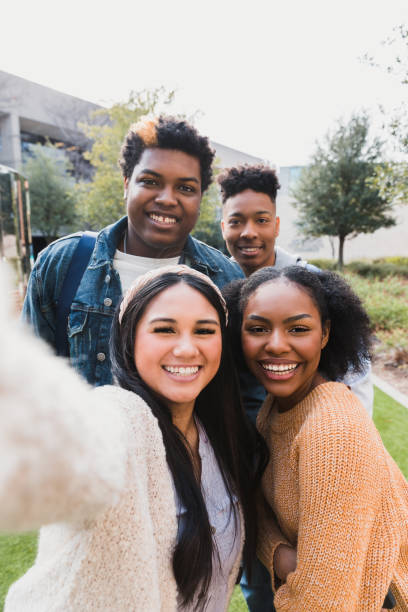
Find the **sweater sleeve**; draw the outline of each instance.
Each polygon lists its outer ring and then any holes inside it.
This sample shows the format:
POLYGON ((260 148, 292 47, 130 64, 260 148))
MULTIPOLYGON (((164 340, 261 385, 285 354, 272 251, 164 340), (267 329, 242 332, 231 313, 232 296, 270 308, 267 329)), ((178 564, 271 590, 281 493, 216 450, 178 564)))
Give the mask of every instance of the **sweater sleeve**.
MULTIPOLYGON (((114 503, 124 486, 127 450, 128 446, 124 413, 118 409, 104 389, 93 390, 60 358, 56 358, 41 340, 33 337, 29 329, 14 321, 3 305, 0 309, 0 336, 2 340, 0 355, 0 530, 24 530, 36 528, 44 524, 66 520, 78 520, 92 517, 106 506, 114 503)), ((7 294, 3 285, 0 278, 1 289, 7 294)))
POLYGON ((268 569, 271 577, 271 583, 273 591, 276 592, 277 586, 277 579, 274 572, 274 555, 277 548, 280 544, 291 545, 283 535, 280 529, 275 516, 264 498, 262 494, 260 494, 257 501, 258 537, 257 555, 266 568, 268 569))
MULTIPOLYGON (((299 498, 298 563, 296 571, 289 575, 285 584, 278 589, 275 604, 277 612, 326 612, 331 609, 340 612, 352 612, 357 609, 359 593, 371 532, 374 527, 376 513, 379 509, 382 483, 378 467, 378 449, 375 435, 359 410, 347 410, 343 404, 328 414, 312 414, 305 422, 298 436, 293 459, 298 462, 299 478, 299 498)), ((354 402, 351 393, 348 401, 354 402)))

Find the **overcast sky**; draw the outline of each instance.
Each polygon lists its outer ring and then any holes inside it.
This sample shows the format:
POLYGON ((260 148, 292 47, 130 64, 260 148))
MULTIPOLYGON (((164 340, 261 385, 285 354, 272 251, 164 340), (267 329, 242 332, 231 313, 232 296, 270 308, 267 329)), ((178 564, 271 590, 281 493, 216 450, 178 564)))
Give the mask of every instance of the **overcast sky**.
POLYGON ((13 0, 3 2, 1 11, 0 54, 0 69, 82 98, 102 104, 125 100, 129 91, 160 86, 177 90, 174 112, 201 113, 196 122, 200 130, 213 140, 282 165, 305 164, 314 149, 316 139, 320 139, 339 117, 348 118, 352 112, 364 108, 374 115, 376 124, 380 124, 379 103, 390 112, 408 93, 394 78, 362 61, 361 57, 367 53, 381 59, 387 51, 380 44, 398 24, 408 24, 408 0, 341 0, 288 0, 281 2, 262 0, 162 0, 138 1, 72 0, 65 2, 42 0, 13 0))

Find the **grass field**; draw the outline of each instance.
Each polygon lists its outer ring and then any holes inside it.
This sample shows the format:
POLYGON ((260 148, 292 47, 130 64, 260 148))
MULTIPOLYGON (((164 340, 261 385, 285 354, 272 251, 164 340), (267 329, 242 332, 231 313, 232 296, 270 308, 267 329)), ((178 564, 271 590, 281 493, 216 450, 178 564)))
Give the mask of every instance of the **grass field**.
MULTIPOLYGON (((408 410, 393 400, 387 395, 376 388, 374 406, 374 421, 388 450, 403 472, 408 479, 408 454, 406 443, 408 436, 408 410)), ((0 610, 3 610, 4 599, 10 584, 12 583, 30 567, 35 557, 36 551, 36 533, 20 535, 0 535, 0 610)), ((247 607, 239 587, 237 587, 230 605, 229 612, 247 612, 247 607)))

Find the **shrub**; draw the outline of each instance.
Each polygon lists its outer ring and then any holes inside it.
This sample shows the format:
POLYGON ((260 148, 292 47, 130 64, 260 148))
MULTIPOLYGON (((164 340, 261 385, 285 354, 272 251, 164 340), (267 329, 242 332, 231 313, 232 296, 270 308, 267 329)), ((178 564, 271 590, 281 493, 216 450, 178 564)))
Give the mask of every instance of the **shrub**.
POLYGON ((315 259, 307 260, 310 264, 314 265, 321 269, 334 271, 337 270, 337 262, 329 259, 320 258, 322 259, 315 259))
POLYGON ((375 278, 384 279, 390 276, 399 276, 408 279, 408 265, 402 264, 395 264, 386 262, 382 263, 375 263, 360 261, 355 261, 345 265, 345 270, 357 273, 361 276, 368 278, 375 278))
POLYGON ((391 331, 401 328, 408 329, 408 286, 395 276, 388 277, 384 280, 374 279, 366 280, 355 274, 346 273, 345 276, 347 280, 362 300, 371 320, 375 330, 391 331))

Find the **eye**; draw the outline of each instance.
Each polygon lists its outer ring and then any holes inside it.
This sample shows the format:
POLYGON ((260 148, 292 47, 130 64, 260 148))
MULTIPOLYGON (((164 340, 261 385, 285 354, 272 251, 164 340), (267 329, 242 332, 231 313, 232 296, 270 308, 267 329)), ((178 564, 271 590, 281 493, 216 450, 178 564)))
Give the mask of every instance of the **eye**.
POLYGON ((198 328, 195 333, 198 335, 214 335, 216 330, 212 328, 198 328))
POLYGON ((160 326, 162 327, 157 327, 153 328, 153 333, 157 333, 170 334, 175 333, 175 331, 172 327, 168 326, 160 326))
POLYGON ((253 325, 248 327, 247 328, 246 326, 245 331, 251 334, 258 335, 265 333, 269 331, 266 327, 259 325, 253 325))
POLYGON ((156 186, 158 183, 156 179, 147 177, 143 177, 139 179, 139 182, 145 185, 150 186, 156 186))
POLYGON ((265 218, 258 218, 257 221, 258 224, 265 224, 269 222, 269 219, 265 218))
POLYGON ((179 189, 184 192, 189 193, 196 193, 196 189, 193 186, 189 185, 185 184, 187 185, 180 185, 179 189))
POLYGON ((309 328, 304 326, 298 325, 296 325, 290 329, 290 332, 296 334, 307 332, 309 331, 309 328))
POLYGON ((228 221, 228 225, 231 226, 237 226, 239 224, 239 220, 235 219, 231 219, 228 221))

